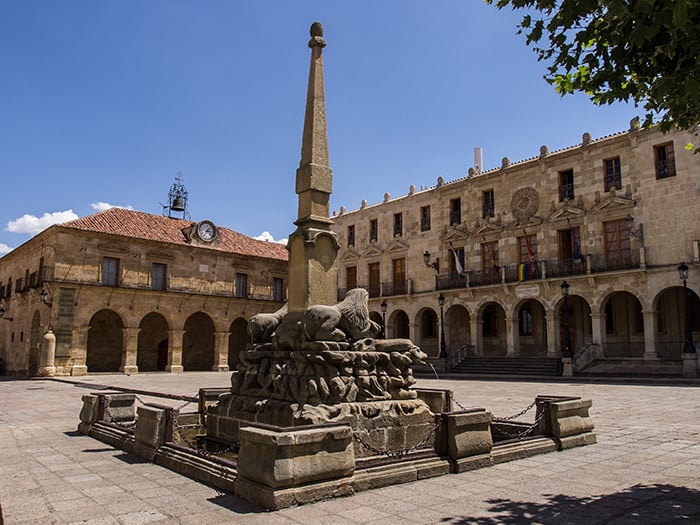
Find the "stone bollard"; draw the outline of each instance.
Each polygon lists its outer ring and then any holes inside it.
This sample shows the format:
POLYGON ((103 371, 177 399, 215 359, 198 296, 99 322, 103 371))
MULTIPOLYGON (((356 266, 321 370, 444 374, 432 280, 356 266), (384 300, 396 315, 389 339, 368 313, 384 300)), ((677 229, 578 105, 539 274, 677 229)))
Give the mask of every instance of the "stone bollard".
POLYGON ((38 375, 44 377, 50 377, 55 376, 56 372, 55 362, 55 356, 56 338, 53 332, 49 329, 43 338, 43 343, 39 358, 39 366, 38 375))
POLYGON ((146 406, 141 406, 137 408, 137 417, 134 435, 135 436, 134 449, 135 454, 152 462, 158 448, 170 439, 172 435, 173 409, 169 407, 154 404, 150 404, 146 406))
POLYGON ((549 436, 553 438, 557 444, 559 450, 596 443, 596 438, 593 432, 594 425, 588 411, 592 405, 592 400, 584 400, 578 397, 544 396, 536 396, 537 412, 536 418, 540 419, 539 430, 542 435, 549 436))
POLYGON ((443 414, 447 428, 447 447, 454 472, 462 472, 493 465, 491 451, 493 447, 493 441, 490 427, 493 415, 481 408, 475 408, 464 411, 447 413, 443 414))
POLYGON ((78 431, 83 434, 88 435, 93 424, 100 419, 100 400, 98 396, 94 394, 86 394, 82 396, 83 405, 79 415, 80 422, 78 426, 78 431))
POLYGON ((352 431, 350 426, 336 426, 306 427, 301 429, 265 426, 261 427, 248 426, 239 429, 240 449, 238 459, 238 477, 235 483, 236 495, 270 509, 278 509, 290 506, 353 493, 352 477, 354 472, 355 460, 352 438, 352 431))

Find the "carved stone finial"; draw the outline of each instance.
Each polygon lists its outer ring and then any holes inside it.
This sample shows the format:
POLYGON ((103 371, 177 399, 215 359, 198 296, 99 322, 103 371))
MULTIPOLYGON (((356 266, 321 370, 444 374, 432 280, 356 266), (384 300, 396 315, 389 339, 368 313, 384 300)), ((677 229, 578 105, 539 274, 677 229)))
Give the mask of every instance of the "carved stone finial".
POLYGON ((437 180, 437 186, 440 187, 444 184, 444 180, 442 176, 439 176, 437 180))
POLYGON ((347 209, 343 206, 341 206, 340 209, 340 215, 344 214, 346 210, 347 209))
POLYGON ((415 185, 410 185, 409 188, 409 195, 413 195, 416 191, 416 189, 415 185))
POLYGON ((510 161, 508 157, 503 157, 502 160, 501 168, 506 168, 510 166, 510 161))
POLYGON ((545 157, 549 152, 548 148, 546 145, 542 145, 540 148, 540 158, 545 157))
POLYGON ((391 198, 390 194, 388 192, 384 194, 384 203, 388 202, 391 198))
POLYGON ((590 144, 590 143, 592 139, 591 134, 587 132, 585 132, 582 137, 582 145, 585 145, 583 146, 590 144))
POLYGON ((367 200, 363 199, 361 202, 361 209, 362 209, 366 208, 367 204, 367 200))
POLYGON ((471 166, 468 170, 468 176, 470 177, 474 175, 475 173, 475 169, 472 167, 471 166))
POLYGON ((308 47, 312 48, 317 46, 323 48, 327 44, 323 38, 323 27, 321 23, 317 21, 314 21, 310 28, 310 32, 311 38, 308 44, 308 47))
POLYGON ((640 118, 638 117, 634 117, 630 122, 630 131, 638 130, 640 127, 640 118))

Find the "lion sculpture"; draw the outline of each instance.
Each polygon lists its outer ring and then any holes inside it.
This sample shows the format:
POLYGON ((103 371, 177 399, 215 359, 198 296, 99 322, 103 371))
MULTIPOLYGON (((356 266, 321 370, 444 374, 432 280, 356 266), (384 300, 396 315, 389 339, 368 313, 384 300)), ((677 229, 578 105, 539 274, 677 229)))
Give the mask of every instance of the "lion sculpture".
POLYGON ((253 316, 249 321, 247 329, 253 343, 261 343, 270 342, 273 334, 281 321, 287 313, 288 308, 286 303, 282 308, 273 313, 260 313, 253 316))
POLYGON ((330 306, 324 305, 316 305, 308 307, 304 314, 304 327, 308 341, 344 341, 349 340, 353 341, 363 338, 373 338, 380 332, 381 328, 379 324, 370 319, 369 315, 368 300, 369 295, 367 291, 361 288, 357 288, 348 291, 344 300, 338 304, 330 306))

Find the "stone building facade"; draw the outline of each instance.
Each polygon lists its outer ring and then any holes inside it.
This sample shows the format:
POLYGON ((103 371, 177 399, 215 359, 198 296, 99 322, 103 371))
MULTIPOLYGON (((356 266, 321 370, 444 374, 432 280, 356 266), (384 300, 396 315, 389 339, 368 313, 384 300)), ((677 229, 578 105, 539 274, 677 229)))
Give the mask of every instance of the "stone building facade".
POLYGON ((562 357, 571 348, 578 370, 605 359, 630 364, 679 364, 686 344, 684 286, 677 269, 682 261, 688 265, 688 310, 693 342, 700 337, 700 251, 697 243, 700 238, 700 157, 685 147, 697 138, 683 131, 642 130, 634 120, 628 131, 593 140, 586 132, 580 144, 552 153, 544 145, 536 157, 512 163, 505 157, 500 167, 483 172, 471 168, 467 177, 447 183, 441 177, 433 188, 417 191, 412 185, 408 194, 394 199, 387 194, 383 203, 335 212, 333 229, 339 235, 339 296, 352 287, 363 287, 370 291, 372 315, 377 320, 386 319, 387 337, 410 337, 434 358, 440 356, 443 339, 446 355, 562 357), (566 299, 561 286, 564 281, 570 286, 566 299))
POLYGON ((236 364, 238 353, 248 343, 247 320, 256 313, 275 311, 286 301, 287 279, 287 251, 284 245, 256 240, 208 221, 196 222, 114 208, 109 210, 62 224, 52 226, 0 259, 0 294, 3 317, 0 321, 0 353, 7 373, 19 375, 81 375, 90 372, 120 372, 211 370, 225 371, 236 364))

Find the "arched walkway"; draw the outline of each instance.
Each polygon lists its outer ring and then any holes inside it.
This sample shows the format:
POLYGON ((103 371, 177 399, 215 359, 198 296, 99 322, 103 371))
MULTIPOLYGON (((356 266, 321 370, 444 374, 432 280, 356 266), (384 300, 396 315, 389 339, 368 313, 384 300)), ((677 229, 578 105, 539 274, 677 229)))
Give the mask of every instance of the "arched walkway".
POLYGON ((567 297, 568 309, 566 313, 564 309, 564 299, 560 300, 557 308, 559 316, 559 346, 563 356, 566 342, 565 334, 566 316, 568 312, 569 337, 573 354, 581 346, 591 342, 592 327, 591 312, 589 304, 582 297, 575 295, 567 297))
MULTIPOLYGON (((655 300, 656 338, 656 352, 659 358, 666 359, 681 359, 685 344, 686 296, 685 298, 683 286, 676 286, 662 290, 655 300)), ((689 322, 691 326, 692 342, 700 341, 700 300, 693 290, 688 289, 689 322)))
POLYGON ((139 371, 164 371, 167 364, 168 332, 168 324, 164 317, 159 313, 151 312, 142 319, 139 328, 137 352, 137 365, 139 371))
POLYGON ((644 321, 641 302, 632 294, 626 291, 617 291, 607 297, 603 305, 603 311, 605 315, 605 335, 603 348, 605 357, 644 357, 644 321))
POLYGON ((94 314, 90 320, 87 341, 87 350, 86 365, 89 373, 94 372, 118 372, 122 363, 123 341, 123 321, 117 313, 108 309, 103 309, 94 314))
POLYGON ((492 302, 486 304, 482 311, 481 318, 482 322, 481 329, 481 353, 485 356, 505 356, 507 353, 507 345, 505 319, 505 313, 501 305, 497 303, 492 302))
POLYGON ((470 321, 470 317, 469 313, 465 307, 461 305, 453 305, 446 311, 444 320, 445 325, 446 350, 448 355, 456 351, 461 347, 471 344, 470 321))
POLYGON ((402 338, 406 339, 410 338, 409 316, 402 310, 397 310, 392 312, 387 323, 388 327, 387 338, 402 338))
POLYGON ((438 357, 439 353, 438 336, 439 336, 438 317, 435 311, 430 308, 424 308, 418 312, 417 316, 418 320, 417 325, 416 341, 419 347, 430 357, 438 357))
POLYGON ((230 330, 230 334, 228 344, 228 365, 230 370, 235 370, 239 362, 239 356, 241 351, 244 351, 250 340, 247 330, 248 321, 243 318, 238 318, 231 323, 230 330))
POLYGON ((545 356, 547 353, 547 340, 546 317, 545 309, 539 301, 532 299, 527 299, 519 307, 517 313, 518 325, 517 329, 518 353, 522 356, 545 356))
POLYGON ((211 318, 206 314, 202 312, 196 312, 189 317, 185 323, 184 328, 182 359, 182 364, 185 371, 211 371, 214 365, 214 351, 215 347, 214 324, 211 318))

